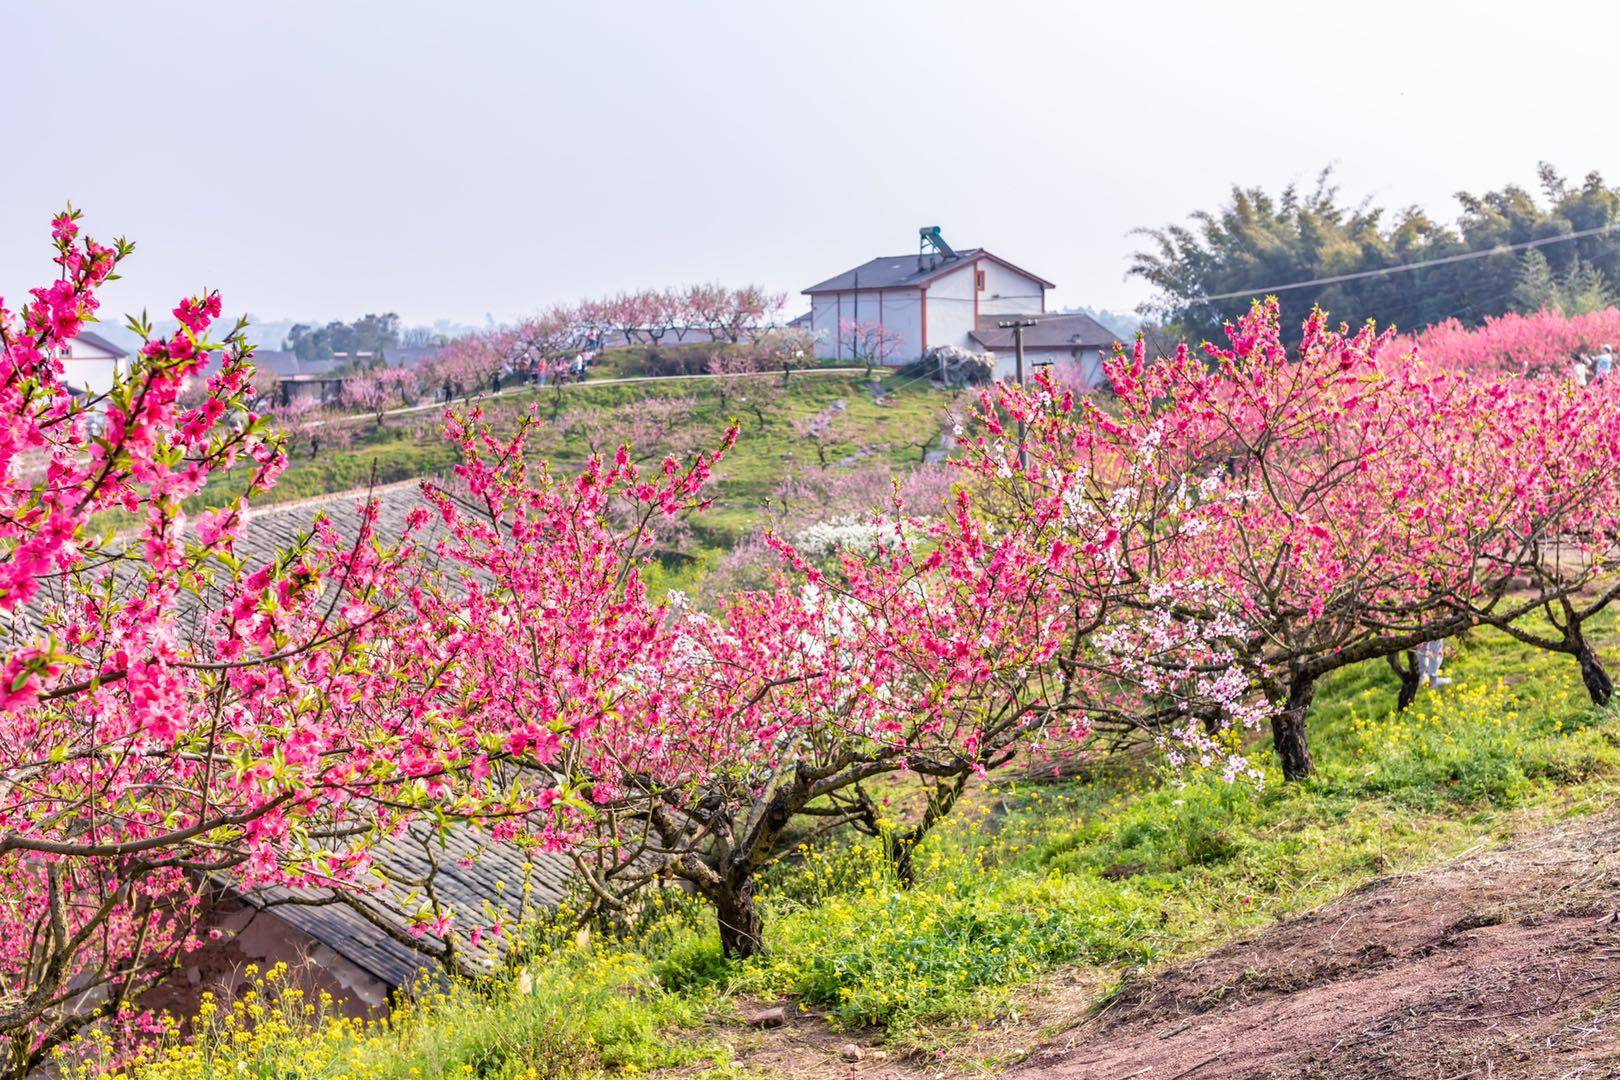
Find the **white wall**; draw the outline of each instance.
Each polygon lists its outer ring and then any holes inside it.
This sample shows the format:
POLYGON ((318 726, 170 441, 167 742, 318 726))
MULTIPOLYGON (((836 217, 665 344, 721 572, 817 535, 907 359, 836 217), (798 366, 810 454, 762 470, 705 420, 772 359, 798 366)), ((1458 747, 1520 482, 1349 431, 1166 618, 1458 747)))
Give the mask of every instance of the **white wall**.
MULTIPOLYGON (((1061 365, 1078 373, 1080 384, 1087 388, 1094 388, 1102 383, 1101 352, 1096 349, 1077 350, 1070 348, 1025 348, 1025 370, 1026 380, 1032 380, 1037 370, 1037 364, 1049 362, 1055 365, 1061 365)), ((1016 370, 1016 355, 1010 348, 1004 352, 995 352, 994 378, 998 380, 1014 378, 1016 370)))
POLYGON ((85 390, 94 395, 104 393, 112 388, 115 374, 121 369, 122 358, 78 340, 70 342, 68 353, 63 360, 64 381, 71 386, 85 390))
POLYGON ((836 294, 818 294, 811 297, 811 322, 809 330, 816 339, 815 348, 817 358, 837 359, 837 326, 838 322, 836 294))
POLYGON ((1080 350, 1078 360, 1079 369, 1085 386, 1094 388, 1103 384, 1104 380, 1102 364, 1104 354, 1103 350, 1093 348, 1080 350))
POLYGON ((68 359, 63 362, 64 372, 63 379, 70 386, 88 391, 91 395, 98 395, 111 389, 115 375, 118 370, 117 361, 108 359, 68 359))
POLYGON ((967 337, 985 316, 1038 313, 1043 310, 1043 287, 1040 282, 986 258, 980 258, 931 282, 928 291, 928 347, 951 345, 975 351, 980 347, 967 337), (985 278, 984 289, 977 289, 975 271, 983 271, 985 278))
POLYGON ((983 315, 1043 312, 1044 288, 1041 283, 1025 275, 1012 270, 991 259, 980 259, 979 266, 985 273, 985 288, 980 295, 979 311, 983 315))
POLYGON ((977 349, 967 336, 976 328, 976 306, 974 264, 965 261, 962 265, 934 279, 929 283, 927 295, 927 348, 935 348, 948 345, 971 350, 977 349))
POLYGON ((812 297, 812 324, 810 330, 817 338, 817 354, 820 358, 849 360, 847 350, 840 347, 838 329, 840 321, 880 324, 902 337, 900 343, 888 360, 891 366, 907 363, 917 358, 921 351, 921 291, 911 288, 899 289, 867 290, 857 293, 853 290, 834 294, 818 294, 812 297))
POLYGON ((879 322, 903 338, 888 362, 895 367, 918 359, 927 348, 951 345, 975 351, 979 348, 969 337, 981 315, 1036 313, 1043 311, 1041 283, 989 259, 981 258, 964 263, 927 283, 925 291, 914 288, 870 290, 859 293, 852 291, 812 295, 810 332, 818 337, 817 357, 828 359, 850 359, 838 343, 839 321, 879 322), (985 289, 976 289, 975 269, 985 272, 985 289))

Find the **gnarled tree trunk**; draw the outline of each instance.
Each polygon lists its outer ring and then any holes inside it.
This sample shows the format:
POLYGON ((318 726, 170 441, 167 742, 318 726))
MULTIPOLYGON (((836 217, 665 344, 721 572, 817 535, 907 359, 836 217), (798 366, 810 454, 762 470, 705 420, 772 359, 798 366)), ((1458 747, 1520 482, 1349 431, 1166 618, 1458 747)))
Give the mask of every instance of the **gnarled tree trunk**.
POLYGON ((1290 682, 1287 698, 1282 709, 1273 717, 1272 724, 1274 746, 1286 781, 1301 781, 1309 776, 1313 768, 1307 736, 1306 715, 1315 693, 1315 676, 1296 672, 1290 682))
POLYGON ((1600 706, 1610 704, 1614 691, 1612 680, 1607 674, 1595 652, 1582 637, 1577 637, 1574 653, 1576 659, 1580 666, 1581 677, 1592 701, 1600 706))
POLYGON ((901 886, 908 889, 915 884, 914 852, 931 828, 949 812, 965 787, 969 774, 964 771, 948 783, 940 784, 929 791, 926 808, 920 821, 912 827, 894 834, 887 839, 886 846, 891 865, 901 886))
POLYGON ((1407 649, 1402 655, 1407 663, 1402 664, 1400 657, 1395 654, 1387 655, 1386 660, 1399 679, 1399 687, 1397 701, 1397 710, 1404 711, 1413 703, 1416 697, 1420 681, 1420 666, 1416 653, 1407 649))
POLYGON ((763 921, 755 902, 755 885, 752 874, 717 889, 712 898, 716 907, 718 924, 723 952, 728 958, 747 959, 763 952, 763 921))

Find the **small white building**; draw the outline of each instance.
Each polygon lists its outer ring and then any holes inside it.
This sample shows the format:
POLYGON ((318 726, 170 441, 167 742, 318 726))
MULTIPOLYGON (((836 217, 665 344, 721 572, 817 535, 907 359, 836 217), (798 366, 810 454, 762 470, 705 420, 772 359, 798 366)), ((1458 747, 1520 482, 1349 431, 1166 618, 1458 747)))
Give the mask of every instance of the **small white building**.
POLYGON ((70 387, 93 396, 103 394, 112 388, 115 375, 125 370, 129 354, 103 337, 88 331, 82 331, 70 341, 67 352, 63 359, 64 372, 63 382, 70 387))
POLYGON ((896 337, 897 346, 884 362, 893 367, 911 363, 938 346, 953 346, 975 352, 992 352, 996 359, 996 378, 1011 376, 1014 368, 1012 331, 999 329, 998 322, 1033 318, 1038 324, 1025 330, 1026 365, 1067 360, 1077 364, 1090 384, 1100 377, 1101 356, 1119 340, 1087 315, 1047 315, 1045 294, 1054 284, 980 247, 957 251, 944 242, 936 226, 919 230, 921 242, 918 254, 874 259, 803 290, 812 305, 804 326, 817 338, 818 356, 829 360, 854 360, 839 328, 854 322, 881 325, 896 337))
MULTIPOLYGON (((1095 387, 1103 381, 1102 361, 1120 342, 1115 334, 1083 312, 1023 316, 1036 322, 1023 330, 1026 376, 1033 376, 1036 366, 1052 364, 1069 365, 1083 387, 1095 387)), ((997 325, 1003 318, 984 319, 971 335, 974 351, 989 353, 995 358, 993 377, 999 380, 1014 377, 1016 364, 1014 332, 1011 328, 1002 328, 997 325)))

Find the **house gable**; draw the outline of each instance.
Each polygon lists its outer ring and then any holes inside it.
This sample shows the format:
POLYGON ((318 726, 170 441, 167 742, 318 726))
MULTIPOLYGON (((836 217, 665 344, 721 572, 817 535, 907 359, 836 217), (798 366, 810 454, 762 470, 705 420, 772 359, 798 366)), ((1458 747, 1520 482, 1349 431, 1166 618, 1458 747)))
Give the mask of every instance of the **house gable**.
POLYGON ((1045 309, 1045 291, 1054 284, 982 248, 942 251, 876 258, 802 290, 811 299, 810 330, 818 338, 817 355, 829 359, 849 359, 839 339, 839 328, 849 322, 879 323, 899 336, 901 344, 889 359, 890 364, 909 363, 938 345, 974 349, 973 334, 985 314, 1008 314, 1045 309))

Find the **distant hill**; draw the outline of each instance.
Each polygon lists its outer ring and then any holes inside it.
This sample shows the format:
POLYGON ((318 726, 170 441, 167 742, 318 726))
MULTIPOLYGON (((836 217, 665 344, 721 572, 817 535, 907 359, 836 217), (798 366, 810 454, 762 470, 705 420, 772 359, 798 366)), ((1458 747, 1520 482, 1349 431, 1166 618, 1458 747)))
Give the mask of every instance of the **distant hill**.
MULTIPOLYGON (((248 340, 263 349, 284 349, 289 330, 301 320, 263 320, 249 313, 248 340)), ((125 327, 122 316, 110 316, 94 325, 94 331, 115 345, 133 351, 140 346, 139 338, 125 327)), ((481 328, 440 318, 428 326, 405 328, 407 333, 419 329, 448 339, 464 336, 481 328)), ((154 319, 153 328, 156 333, 167 335, 173 333, 179 325, 175 319, 154 319)))

